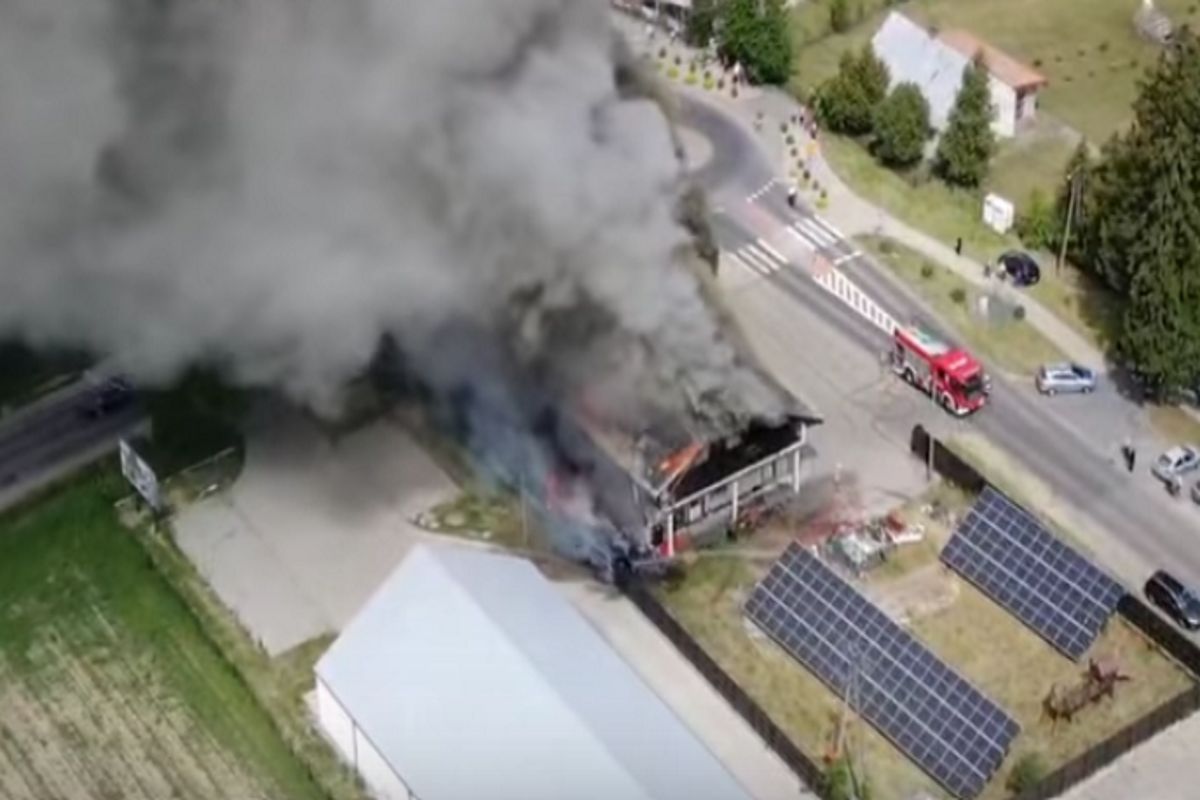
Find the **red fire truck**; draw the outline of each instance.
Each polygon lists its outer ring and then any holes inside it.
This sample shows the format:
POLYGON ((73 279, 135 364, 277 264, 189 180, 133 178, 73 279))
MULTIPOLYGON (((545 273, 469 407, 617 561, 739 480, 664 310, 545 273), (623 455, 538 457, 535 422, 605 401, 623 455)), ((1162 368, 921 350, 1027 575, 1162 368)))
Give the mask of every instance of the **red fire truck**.
POLYGON ((948 411, 958 416, 964 416, 978 410, 986 403, 990 388, 990 382, 981 364, 966 350, 949 344, 922 328, 911 326, 897 326, 894 331, 890 360, 893 371, 911 384, 927 392, 948 411))

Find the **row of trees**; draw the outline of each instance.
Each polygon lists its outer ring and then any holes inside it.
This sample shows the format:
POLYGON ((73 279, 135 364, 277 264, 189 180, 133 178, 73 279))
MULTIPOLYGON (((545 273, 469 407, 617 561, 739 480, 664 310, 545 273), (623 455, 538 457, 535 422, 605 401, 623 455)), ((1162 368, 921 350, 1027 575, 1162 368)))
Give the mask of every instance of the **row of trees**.
POLYGON ((704 47, 715 41, 720 57, 727 63, 741 63, 751 82, 779 85, 785 84, 791 76, 793 53, 787 12, 782 0, 695 0, 689 19, 685 37, 691 45, 704 47))
POLYGON ((1122 301, 1122 316, 1115 343, 1118 355, 1144 375, 1151 388, 1163 392, 1195 385, 1200 375, 1200 79, 1200 45, 1193 34, 1183 30, 1142 83, 1134 107, 1134 121, 1124 134, 1108 142, 1097 159, 1082 144, 1068 165, 1058 195, 1052 200, 1034 197, 1022 218, 1020 232, 1031 244, 1061 249, 1069 210, 1073 219, 1066 248, 1067 258, 1108 287, 1122 301))
MULTIPOLYGON (((847 52, 842 57, 837 74, 818 87, 813 103, 825 126, 835 132, 865 140, 872 153, 885 165, 899 169, 913 168, 923 160, 926 145, 932 134, 929 106, 919 87, 911 83, 900 83, 889 93, 890 76, 887 68, 868 44, 857 53, 847 52)), ((975 62, 964 71, 963 81, 939 142, 933 164, 934 172, 949 184, 977 188, 985 178, 995 146, 995 137, 991 127, 993 115, 987 72, 981 63, 975 62)))

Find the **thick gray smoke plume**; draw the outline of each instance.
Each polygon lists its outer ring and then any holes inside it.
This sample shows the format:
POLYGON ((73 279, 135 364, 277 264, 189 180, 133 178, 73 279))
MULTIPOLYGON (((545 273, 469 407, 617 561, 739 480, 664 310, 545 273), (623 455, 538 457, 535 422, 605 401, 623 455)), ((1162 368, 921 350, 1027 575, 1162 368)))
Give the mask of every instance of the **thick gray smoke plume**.
POLYGON ((619 99, 614 84, 614 49, 605 0, 0 0, 0 333, 46 343, 85 344, 149 382, 168 380, 192 362, 216 363, 241 383, 277 386, 318 410, 335 405, 340 388, 369 362, 383 333, 391 331, 415 364, 457 382, 485 379, 488 368, 443 340, 460 322, 495 334, 524 369, 555 392, 574 392, 604 375, 593 403, 632 414, 646 399, 665 400, 710 419, 777 411, 776 394, 740 363, 703 301, 694 276, 677 258, 688 239, 672 216, 682 186, 668 126, 654 103, 619 99))

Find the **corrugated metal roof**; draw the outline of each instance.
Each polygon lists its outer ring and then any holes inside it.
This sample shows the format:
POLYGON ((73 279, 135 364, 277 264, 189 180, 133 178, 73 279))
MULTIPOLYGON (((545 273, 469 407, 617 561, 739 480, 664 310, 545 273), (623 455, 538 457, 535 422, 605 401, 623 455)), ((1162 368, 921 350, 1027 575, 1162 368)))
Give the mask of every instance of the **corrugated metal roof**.
POLYGON ((965 55, 933 38, 925 29, 901 13, 892 11, 871 41, 876 54, 888 67, 892 86, 909 81, 919 87, 929 104, 931 125, 938 130, 944 127, 957 95, 964 71, 971 61, 965 55))
POLYGON ((319 661, 315 671, 385 758, 422 800, 607 800, 748 799, 748 795, 694 735, 531 564, 518 558, 457 547, 417 546, 319 661))

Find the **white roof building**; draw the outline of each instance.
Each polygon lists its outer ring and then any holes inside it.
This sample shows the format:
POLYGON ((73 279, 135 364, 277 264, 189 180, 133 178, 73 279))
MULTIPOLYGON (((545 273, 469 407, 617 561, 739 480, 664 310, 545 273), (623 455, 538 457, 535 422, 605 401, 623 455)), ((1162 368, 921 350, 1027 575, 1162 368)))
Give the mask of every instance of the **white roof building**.
POLYGON ((966 31, 950 30, 936 33, 926 29, 903 14, 892 11, 871 40, 874 52, 888 66, 892 87, 901 82, 915 83, 929 103, 931 124, 937 131, 944 128, 960 87, 964 71, 976 55, 981 55, 989 74, 989 84, 994 113, 993 128, 998 136, 1013 137, 1020 123, 1035 117, 1038 90, 1048 82, 1044 76, 998 50, 982 42, 966 31))
POLYGON ((318 723, 377 798, 395 800, 748 800, 748 795, 718 761, 533 565, 521 559, 467 548, 418 546, 405 559, 316 665, 318 723))

